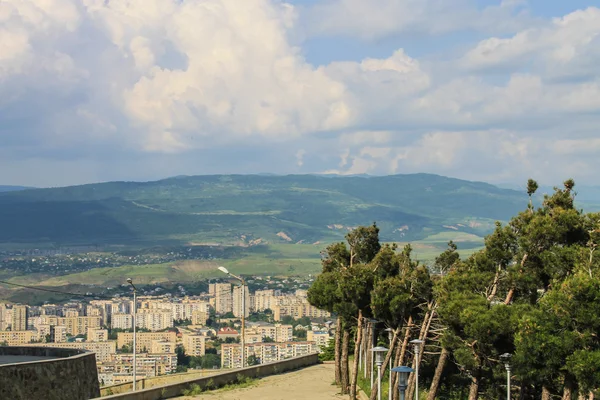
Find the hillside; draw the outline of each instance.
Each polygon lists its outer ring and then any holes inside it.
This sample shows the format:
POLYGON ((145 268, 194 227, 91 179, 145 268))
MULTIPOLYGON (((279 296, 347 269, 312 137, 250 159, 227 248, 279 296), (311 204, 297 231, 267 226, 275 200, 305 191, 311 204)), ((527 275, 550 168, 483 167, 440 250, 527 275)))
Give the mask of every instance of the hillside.
POLYGON ((58 188, 29 190, 0 193, 0 243, 49 243, 55 245, 78 244, 128 244, 132 245, 190 243, 253 243, 257 241, 273 243, 310 243, 338 240, 352 227, 377 222, 381 229, 384 240, 406 241, 423 239, 448 232, 482 235, 490 231, 495 220, 506 220, 526 206, 526 195, 521 192, 500 188, 484 183, 467 181, 425 174, 376 177, 331 177, 307 175, 274 176, 254 175, 229 175, 178 177, 152 182, 115 182, 58 188))
POLYGON ((0 192, 6 192, 19 191, 27 189, 31 189, 30 188, 21 186, 0 185, 0 192))

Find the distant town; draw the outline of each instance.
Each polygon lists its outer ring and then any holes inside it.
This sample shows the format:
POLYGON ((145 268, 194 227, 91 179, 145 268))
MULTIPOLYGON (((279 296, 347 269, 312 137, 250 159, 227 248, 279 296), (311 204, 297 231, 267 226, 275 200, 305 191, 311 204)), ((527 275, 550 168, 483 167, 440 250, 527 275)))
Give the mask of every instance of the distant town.
MULTIPOLYGON (((332 337, 330 314, 309 304, 304 283, 285 280, 287 290, 273 288, 284 284, 273 281, 270 277, 247 277, 251 290, 246 290, 243 302, 241 287, 227 282, 209 283, 207 292, 189 296, 182 287, 178 293, 161 293, 155 289, 138 292, 135 317, 136 325, 136 373, 139 380, 194 369, 238 368, 242 366, 241 335, 241 319, 244 314, 245 324, 244 344, 245 365, 255 365, 318 352, 327 345, 332 337)), ((84 300, 76 299, 60 304, 45 304, 40 306, 24 304, 0 304, 0 344, 7 346, 34 346, 84 349, 95 353, 100 384, 106 386, 129 382, 133 380, 133 340, 134 306, 133 296, 127 292, 103 299, 91 297, 84 300)))

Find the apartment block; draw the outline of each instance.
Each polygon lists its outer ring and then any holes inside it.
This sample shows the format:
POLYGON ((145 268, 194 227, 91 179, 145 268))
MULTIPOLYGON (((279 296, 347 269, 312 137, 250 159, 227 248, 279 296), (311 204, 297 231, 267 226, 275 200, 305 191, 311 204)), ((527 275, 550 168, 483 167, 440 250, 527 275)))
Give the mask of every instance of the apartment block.
MULTIPOLYGON (((245 345, 245 356, 246 358, 252 355, 256 356, 261 364, 270 362, 279 361, 289 358, 301 356, 316 353, 318 349, 314 342, 286 342, 284 343, 254 343, 245 345)), ((221 347, 221 358, 222 368, 240 368, 242 364, 241 361, 241 344, 223 344, 221 347)))
POLYGON ((80 342, 58 343, 39 343, 31 344, 31 346, 77 349, 86 350, 95 353, 97 362, 104 362, 112 360, 112 356, 116 353, 116 341, 108 341, 106 342, 101 342, 97 343, 91 342, 80 342))
POLYGON ((133 327, 133 315, 129 314, 117 313, 111 315, 111 327, 113 328, 124 329, 132 329, 133 327))
POLYGON ((329 332, 323 331, 310 331, 310 329, 307 333, 307 341, 314 341, 320 349, 321 347, 326 346, 329 344, 329 340, 331 339, 329 332))
POLYGON ((29 331, 25 330, 23 331, 0 331, 0 343, 6 342, 10 346, 15 346, 24 345, 29 343, 33 340, 38 340, 38 331, 29 331))
POLYGON ((215 310, 217 314, 224 314, 233 311, 233 300, 232 287, 230 283, 219 283, 215 285, 215 310))
POLYGON ((157 331, 172 327, 173 327, 173 322, 172 315, 171 311, 164 311, 142 310, 145 312, 137 313, 136 316, 136 326, 139 328, 144 328, 153 331, 157 331))
POLYGON ((197 357, 205 355, 205 344, 206 336, 191 334, 192 335, 184 334, 182 340, 184 349, 186 354, 190 356, 195 356, 197 357))
POLYGON ((92 342, 104 342, 108 341, 108 329, 88 328, 87 333, 87 341, 92 342))
POLYGON ((23 331, 27 330, 28 320, 28 306, 24 305, 15 305, 12 309, 12 313, 11 330, 16 331, 23 331))
POLYGON ((250 295, 249 291, 247 287, 243 288, 240 286, 235 286, 232 293, 233 299, 233 314, 237 317, 241 317, 244 312, 244 317, 248 317, 251 306, 250 295), (242 301, 245 296, 244 309, 242 305, 243 301, 242 301), (244 296, 242 296, 242 291, 244 292, 244 296))
POLYGON ((156 341, 152 341, 151 348, 149 349, 151 353, 175 353, 176 343, 174 342, 169 342, 161 340, 154 340, 156 341))
POLYGON ((209 313, 206 311, 196 310, 192 312, 191 320, 193 325, 200 325, 205 326, 207 321, 209 317, 209 313))
MULTIPOLYGON (((176 332, 138 332, 136 335, 136 348, 138 352, 142 352, 144 348, 145 349, 150 350, 152 347, 152 342, 154 341, 177 342, 176 332)), ((120 348, 124 345, 133 345, 133 333, 129 332, 119 332, 117 335, 117 347, 120 348)))

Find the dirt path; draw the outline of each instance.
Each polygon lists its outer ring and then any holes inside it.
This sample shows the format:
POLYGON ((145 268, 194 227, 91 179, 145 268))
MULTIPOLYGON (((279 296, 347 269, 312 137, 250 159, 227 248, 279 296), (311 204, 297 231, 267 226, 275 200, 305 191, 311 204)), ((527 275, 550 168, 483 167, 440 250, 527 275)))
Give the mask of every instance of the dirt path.
POLYGON ((259 380, 256 385, 246 388, 222 391, 222 390, 213 391, 200 395, 192 397, 182 397, 179 399, 230 400, 318 400, 347 399, 347 396, 343 396, 339 395, 339 388, 332 384, 334 377, 334 370, 332 364, 321 364, 296 371, 279 375, 271 376, 259 380))

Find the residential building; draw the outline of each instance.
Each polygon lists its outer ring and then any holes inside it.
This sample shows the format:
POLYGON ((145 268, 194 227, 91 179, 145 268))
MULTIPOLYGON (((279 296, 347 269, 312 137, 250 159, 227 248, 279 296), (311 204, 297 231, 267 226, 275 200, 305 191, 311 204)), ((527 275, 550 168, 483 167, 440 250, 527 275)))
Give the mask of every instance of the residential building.
POLYGON ((23 331, 27 330, 28 322, 28 306, 24 305, 15 305, 12 309, 12 317, 11 330, 16 331, 23 331))
POLYGON ((308 332, 307 330, 307 341, 314 341, 317 345, 319 349, 323 347, 328 345, 331 338, 329 332, 325 331, 313 331, 309 330, 308 332))
POLYGON ((112 356, 116 353, 116 341, 108 341, 106 342, 100 342, 96 343, 92 342, 80 342, 58 343, 38 343, 32 344, 30 346, 63 348, 78 349, 86 350, 95 353, 97 362, 104 362, 112 360, 112 356))
POLYGON ((224 314, 233 311, 233 302, 232 287, 230 283, 219 283, 215 285, 215 312, 218 314, 224 314))
POLYGON ((133 328, 133 315, 129 314, 119 313, 115 313, 111 315, 111 327, 114 328, 127 330, 133 328))
POLYGON ((187 355, 191 356, 195 356, 197 357, 205 355, 205 346, 206 336, 193 334, 183 334, 182 340, 183 346, 187 355))
POLYGON ((244 312, 245 317, 248 317, 251 306, 250 295, 249 291, 247 287, 242 288, 241 286, 235 286, 233 289, 233 312, 234 316, 240 318, 244 312), (244 310, 242 307, 242 303, 244 303, 244 310), (244 292, 244 296, 242 298, 242 292, 244 292), (242 301, 245 296, 245 302, 242 301))
MULTIPOLYGON (((172 331, 166 332, 138 332, 136 335, 136 347, 138 352, 142 352, 144 348, 149 351, 152 347, 152 342, 157 341, 176 342, 177 338, 176 333, 172 331)), ((133 332, 119 332, 117 335, 117 347, 121 348, 125 345, 131 346, 133 343, 133 332)))
POLYGON ((108 339, 108 329, 88 328, 87 333, 87 341, 90 342, 106 342, 108 339))
MULTIPOLYGON (((282 343, 253 343, 245 345, 245 358, 254 354, 261 364, 283 360, 289 358, 316 353, 318 349, 314 342, 286 342, 282 343)), ((223 344, 221 347, 221 360, 222 368, 241 368, 241 344, 223 344)))
POLYGON ((6 342, 10 346, 15 346, 24 345, 29 343, 33 340, 38 340, 38 331, 26 331, 0 331, 0 343, 6 342))
POLYGON ((175 353, 176 343, 174 342, 169 342, 162 340, 154 340, 153 342, 152 340, 151 348, 149 349, 151 353, 175 353))

